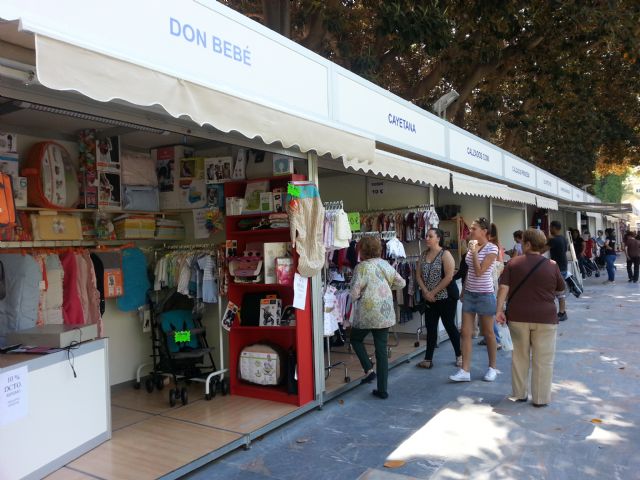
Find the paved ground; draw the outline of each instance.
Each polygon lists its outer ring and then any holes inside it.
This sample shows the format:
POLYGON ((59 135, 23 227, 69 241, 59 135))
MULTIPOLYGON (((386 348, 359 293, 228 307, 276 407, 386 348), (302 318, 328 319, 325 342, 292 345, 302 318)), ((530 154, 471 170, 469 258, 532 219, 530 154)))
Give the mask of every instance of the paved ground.
POLYGON ((617 286, 604 286, 599 279, 587 279, 584 297, 569 299, 569 320, 559 326, 552 404, 542 409, 510 401, 510 355, 505 353, 499 354, 498 368, 503 372, 493 384, 480 381, 486 365, 486 354, 482 347, 475 347, 471 384, 449 384, 446 377, 454 371, 452 349, 447 341, 435 352, 435 368, 427 371, 415 368, 416 361, 397 367, 390 372, 390 399, 383 401, 370 395, 371 385, 362 386, 325 405, 323 410, 311 412, 254 443, 249 451, 236 451, 188 476, 192 480, 214 478, 252 480, 281 479, 463 479, 640 479, 640 408, 640 373, 638 352, 640 337, 640 285, 626 283, 626 270, 619 264, 617 286), (398 468, 387 468, 383 465, 390 460, 401 460, 398 468))

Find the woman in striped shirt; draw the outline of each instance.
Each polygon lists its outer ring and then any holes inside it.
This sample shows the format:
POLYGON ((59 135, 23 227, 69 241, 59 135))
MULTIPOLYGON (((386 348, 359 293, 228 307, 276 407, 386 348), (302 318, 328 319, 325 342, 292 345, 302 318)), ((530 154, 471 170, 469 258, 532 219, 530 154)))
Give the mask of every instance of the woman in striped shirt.
POLYGON ((497 246, 489 241, 490 224, 486 218, 478 218, 471 224, 468 246, 468 252, 465 260, 468 267, 468 274, 464 285, 462 298, 463 304, 463 315, 461 336, 463 364, 456 374, 449 376, 450 380, 458 382, 470 381, 470 376, 472 345, 472 337, 475 315, 479 316, 482 331, 486 341, 489 360, 489 367, 484 376, 485 381, 494 381, 497 375, 496 366, 497 343, 493 330, 493 317, 495 313, 496 301, 493 278, 493 268, 499 252, 497 246))

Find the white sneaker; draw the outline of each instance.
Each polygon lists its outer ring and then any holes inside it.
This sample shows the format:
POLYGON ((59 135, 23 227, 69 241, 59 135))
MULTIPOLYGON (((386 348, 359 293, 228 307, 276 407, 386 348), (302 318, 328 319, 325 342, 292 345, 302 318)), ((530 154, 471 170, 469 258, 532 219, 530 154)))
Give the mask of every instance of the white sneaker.
POLYGON ((468 382, 471 380, 470 376, 470 372, 467 372, 461 368, 456 372, 456 374, 449 376, 449 380, 456 382, 468 382))
POLYGON ((497 377, 497 370, 491 367, 489 367, 483 378, 484 381, 491 382, 495 381, 497 377))

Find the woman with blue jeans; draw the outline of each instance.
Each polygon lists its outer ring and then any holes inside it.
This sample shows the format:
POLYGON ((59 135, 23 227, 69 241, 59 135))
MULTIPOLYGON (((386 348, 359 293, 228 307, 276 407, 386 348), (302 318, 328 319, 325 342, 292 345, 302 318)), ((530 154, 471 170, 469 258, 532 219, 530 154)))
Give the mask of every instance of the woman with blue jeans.
POLYGON ((489 241, 490 223, 484 218, 478 218, 471 224, 468 246, 468 251, 465 261, 468 267, 468 271, 464 286, 462 301, 463 318, 461 330, 463 365, 457 372, 449 377, 453 382, 467 382, 471 380, 470 374, 472 347, 472 338, 475 315, 479 316, 482 331, 486 341, 489 363, 489 367, 484 376, 484 380, 490 382, 495 381, 497 374, 496 365, 497 347, 493 327, 496 302, 496 298, 493 281, 493 268, 499 252, 497 246, 489 241))
POLYGON ((613 229, 610 228, 605 230, 605 241, 604 246, 606 266, 608 277, 608 279, 603 283, 611 285, 615 284, 615 266, 616 254, 615 245, 616 241, 613 229))

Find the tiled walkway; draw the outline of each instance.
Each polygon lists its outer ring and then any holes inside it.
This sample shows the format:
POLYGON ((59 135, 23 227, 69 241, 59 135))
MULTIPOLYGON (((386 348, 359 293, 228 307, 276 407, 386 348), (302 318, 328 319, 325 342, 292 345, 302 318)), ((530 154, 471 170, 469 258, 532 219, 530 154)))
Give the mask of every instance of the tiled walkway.
POLYGON ((498 366, 502 373, 494 384, 480 381, 486 362, 484 347, 474 347, 473 382, 466 384, 450 384, 446 378, 453 370, 453 353, 448 343, 442 344, 435 354, 433 370, 415 369, 416 361, 393 369, 390 374, 390 398, 384 401, 371 397, 369 385, 360 387, 326 404, 322 411, 311 412, 254 443, 249 451, 236 451, 188 476, 192 480, 219 478, 227 480, 306 479, 383 479, 398 480, 410 478, 567 479, 639 478, 640 420, 640 374, 638 348, 640 340, 640 285, 627 284, 624 268, 619 265, 617 286, 603 286, 599 279, 587 279, 585 293, 581 299, 569 298, 569 320, 561 324, 559 329, 552 405, 538 410, 529 404, 513 403, 507 399, 510 389, 510 355, 499 353, 498 366), (405 464, 392 469, 383 466, 390 459, 402 460, 405 464))

